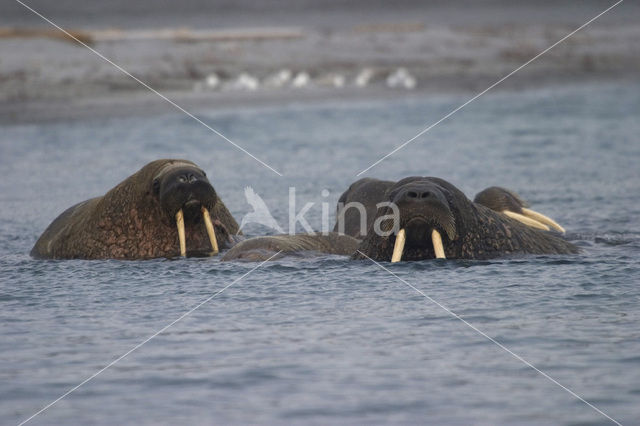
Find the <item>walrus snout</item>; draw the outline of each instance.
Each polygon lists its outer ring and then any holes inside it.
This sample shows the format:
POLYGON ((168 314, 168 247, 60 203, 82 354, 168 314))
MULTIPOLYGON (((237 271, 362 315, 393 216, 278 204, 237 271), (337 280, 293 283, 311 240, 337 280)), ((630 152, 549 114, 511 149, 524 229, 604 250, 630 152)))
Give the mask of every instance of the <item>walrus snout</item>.
POLYGON ((180 251, 181 256, 186 256, 186 240, 185 223, 193 225, 199 224, 202 217, 211 244, 212 254, 217 254, 219 250, 210 214, 217 201, 217 194, 208 180, 205 173, 196 167, 186 166, 184 167, 176 167, 156 178, 153 183, 154 191, 159 198, 160 204, 170 221, 175 221, 178 232, 180 251))
POLYGON ((427 182, 414 182, 416 183, 407 184, 395 191, 392 201, 397 204, 402 203, 416 203, 416 204, 432 202, 438 202, 447 205, 447 199, 440 189, 434 184, 427 182))
POLYGON ((184 210, 185 216, 185 220, 189 222, 193 221, 197 223, 200 217, 200 208, 204 207, 211 211, 217 200, 217 195, 214 189, 208 180, 204 172, 194 167, 182 167, 171 171, 154 180, 154 187, 160 201, 162 208, 166 213, 169 218, 173 218, 179 210, 184 210))
POLYGON ((391 201, 396 204, 400 213, 400 228, 395 240, 391 261, 396 262, 401 260, 406 244, 419 251, 424 253, 425 257, 445 258, 445 252, 442 238, 443 232, 451 242, 457 235, 454 216, 450 208, 444 189, 432 182, 418 179, 395 188, 390 193, 391 201))

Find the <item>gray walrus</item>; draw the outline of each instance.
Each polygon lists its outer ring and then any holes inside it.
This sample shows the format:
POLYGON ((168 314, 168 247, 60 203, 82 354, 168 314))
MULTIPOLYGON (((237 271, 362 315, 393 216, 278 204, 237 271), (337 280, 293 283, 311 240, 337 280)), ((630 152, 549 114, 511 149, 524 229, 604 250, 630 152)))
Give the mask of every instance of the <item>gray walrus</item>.
POLYGON ((190 161, 164 159, 151 162, 102 196, 79 203, 66 210, 53 221, 37 241, 31 252, 32 257, 58 259, 71 258, 94 259, 144 259, 190 255, 204 255, 217 254, 219 249, 228 247, 231 242, 231 236, 238 233, 238 225, 208 180, 204 171, 190 161))
MULTIPOLYGON (((370 258, 381 261, 419 260, 436 258, 485 259, 515 254, 570 254, 579 252, 577 247, 552 232, 548 232, 551 228, 564 233, 563 228, 551 219, 526 207, 526 203, 515 193, 498 187, 492 187, 479 193, 474 203, 453 185, 439 178, 427 177, 409 177, 396 182, 365 178, 354 183, 341 196, 338 204, 336 224, 333 231, 339 234, 361 238, 357 248, 349 254, 355 259, 370 258), (397 209, 397 222, 391 218, 395 216, 391 204, 397 209)), ((225 256, 225 260, 232 258, 249 258, 242 252, 256 252, 267 249, 270 244, 263 236, 246 241, 232 250, 234 256, 225 256)), ((279 236, 279 243, 283 245, 299 236, 279 236)), ((321 245, 313 240, 308 240, 309 250, 321 245)))

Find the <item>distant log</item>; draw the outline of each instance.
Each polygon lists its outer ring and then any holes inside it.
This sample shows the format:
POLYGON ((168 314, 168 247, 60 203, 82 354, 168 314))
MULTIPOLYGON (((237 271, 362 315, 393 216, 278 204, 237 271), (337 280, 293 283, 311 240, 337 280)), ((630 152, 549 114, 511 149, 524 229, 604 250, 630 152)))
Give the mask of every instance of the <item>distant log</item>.
POLYGON ((78 40, 86 44, 92 44, 98 42, 114 42, 136 40, 169 40, 179 42, 189 42, 210 41, 214 42, 235 41, 250 41, 280 39, 299 39, 305 36, 304 32, 298 28, 282 28, 257 28, 214 30, 194 30, 185 28, 171 29, 129 30, 115 29, 87 31, 83 30, 64 30, 68 33, 55 29, 17 28, 0 28, 0 38, 46 38, 72 42, 78 40))
POLYGON ((78 40, 86 44, 92 44, 94 41, 90 32, 79 30, 66 30, 66 33, 57 29, 16 28, 0 28, 0 39, 5 38, 46 38, 64 41, 76 42, 78 40))

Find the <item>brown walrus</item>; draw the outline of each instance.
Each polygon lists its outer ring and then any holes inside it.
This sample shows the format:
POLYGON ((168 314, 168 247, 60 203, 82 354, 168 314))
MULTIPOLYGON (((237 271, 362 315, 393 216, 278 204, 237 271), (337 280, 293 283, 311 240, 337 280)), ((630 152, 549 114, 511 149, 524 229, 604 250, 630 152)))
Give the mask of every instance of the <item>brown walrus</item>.
POLYGON ((79 258, 86 259, 144 259, 190 255, 204 255, 217 254, 219 248, 229 247, 232 235, 238 233, 238 225, 209 182, 204 171, 190 161, 182 160, 162 159, 151 162, 102 196, 79 203, 66 210, 53 221, 37 241, 31 252, 32 257, 59 259, 79 258))

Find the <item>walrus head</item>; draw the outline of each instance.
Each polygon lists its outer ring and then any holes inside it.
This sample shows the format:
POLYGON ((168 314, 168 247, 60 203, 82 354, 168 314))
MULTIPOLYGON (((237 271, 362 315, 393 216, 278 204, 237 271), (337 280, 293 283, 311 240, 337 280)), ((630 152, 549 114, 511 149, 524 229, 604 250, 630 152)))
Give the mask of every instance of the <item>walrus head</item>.
POLYGON ((528 204, 517 194, 504 188, 494 186, 486 189, 477 194, 473 202, 481 204, 495 211, 502 213, 531 227, 548 231, 553 228, 561 233, 565 234, 565 229, 552 219, 545 215, 530 209, 528 204))
POLYGON ((207 178, 205 172, 193 164, 186 162, 172 162, 167 164, 157 173, 152 182, 152 192, 158 199, 162 210, 170 221, 175 221, 178 231, 181 256, 186 256, 185 222, 188 226, 194 226, 204 222, 212 247, 212 254, 217 254, 219 250, 215 233, 209 212, 213 209, 218 200, 217 194, 207 178))
MULTIPOLYGON (((383 234, 393 230, 387 238, 389 242, 393 240, 393 251, 391 255, 391 262, 397 262, 404 258, 414 260, 437 258, 445 258, 445 245, 457 239, 456 221, 455 216, 451 208, 451 195, 448 190, 436 181, 429 178, 411 177, 399 181, 387 191, 388 202, 395 206, 398 217, 383 220, 379 226, 383 234)), ((393 209, 388 208, 377 217, 388 216, 393 209)), ((369 238, 386 238, 381 236, 376 237, 369 235, 369 238)))

